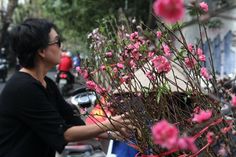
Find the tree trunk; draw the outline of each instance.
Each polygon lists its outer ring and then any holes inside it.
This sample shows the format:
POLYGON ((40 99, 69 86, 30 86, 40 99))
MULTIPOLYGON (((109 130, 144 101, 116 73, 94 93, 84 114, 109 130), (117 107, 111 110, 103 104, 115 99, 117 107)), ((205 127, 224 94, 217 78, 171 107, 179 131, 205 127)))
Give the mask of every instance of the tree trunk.
MULTIPOLYGON (((2 16, 2 26, 0 34, 0 48, 3 47, 6 40, 7 31, 9 26, 12 21, 12 16, 14 12, 14 10, 16 7, 18 3, 18 0, 9 0, 8 3, 7 9, 5 15, 2 16)), ((3 12, 2 14, 4 14, 3 12)))
POLYGON ((149 9, 148 13, 149 11, 148 16, 147 26, 151 28, 153 28, 155 24, 155 20, 152 14, 152 10, 153 12, 152 8, 154 0, 149 0, 149 9))

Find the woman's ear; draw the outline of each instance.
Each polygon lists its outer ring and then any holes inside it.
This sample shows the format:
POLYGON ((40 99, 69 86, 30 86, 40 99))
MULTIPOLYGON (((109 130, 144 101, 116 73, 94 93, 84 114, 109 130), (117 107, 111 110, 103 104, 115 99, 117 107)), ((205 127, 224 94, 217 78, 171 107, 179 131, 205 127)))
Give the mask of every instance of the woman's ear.
POLYGON ((45 51, 45 49, 41 49, 37 51, 39 52, 38 53, 40 57, 44 58, 45 56, 46 49, 45 51))

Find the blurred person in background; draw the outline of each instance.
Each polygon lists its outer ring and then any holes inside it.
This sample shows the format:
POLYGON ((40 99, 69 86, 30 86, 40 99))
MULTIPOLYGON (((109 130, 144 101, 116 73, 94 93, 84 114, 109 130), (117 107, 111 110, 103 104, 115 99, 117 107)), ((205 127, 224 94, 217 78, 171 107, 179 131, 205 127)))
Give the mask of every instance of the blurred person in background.
POLYGON ((57 73, 56 81, 58 84, 59 80, 59 77, 61 73, 65 73, 69 76, 70 80, 69 78, 71 84, 75 83, 74 82, 74 77, 71 71, 72 71, 73 67, 72 55, 70 51, 63 50, 61 56, 60 61, 57 68, 58 72, 57 73))
POLYGON ((80 54, 81 53, 77 52, 76 56, 73 57, 73 64, 75 70, 76 68, 81 66, 81 61, 80 54))

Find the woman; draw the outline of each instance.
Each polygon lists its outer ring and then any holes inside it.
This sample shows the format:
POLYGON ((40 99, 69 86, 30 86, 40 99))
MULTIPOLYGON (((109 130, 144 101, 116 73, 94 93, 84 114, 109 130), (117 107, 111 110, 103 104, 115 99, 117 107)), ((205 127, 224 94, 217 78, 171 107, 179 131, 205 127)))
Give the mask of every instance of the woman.
POLYGON ((117 116, 113 118, 112 123, 108 120, 100 124, 84 125, 84 122, 80 118, 75 116, 69 106, 62 97, 53 81, 46 77, 47 72, 59 62, 61 53, 60 49, 61 43, 59 35, 57 33, 55 25, 48 21, 43 19, 27 19, 21 24, 13 29, 10 33, 10 44, 12 49, 16 54, 22 67, 19 72, 17 72, 10 78, 2 92, 0 99, 0 157, 55 157, 55 151, 62 152, 65 145, 69 142, 83 140, 99 136, 108 136, 107 131, 111 130, 114 131, 118 129, 123 130, 124 123, 128 124, 129 121, 123 120, 121 116, 117 116))

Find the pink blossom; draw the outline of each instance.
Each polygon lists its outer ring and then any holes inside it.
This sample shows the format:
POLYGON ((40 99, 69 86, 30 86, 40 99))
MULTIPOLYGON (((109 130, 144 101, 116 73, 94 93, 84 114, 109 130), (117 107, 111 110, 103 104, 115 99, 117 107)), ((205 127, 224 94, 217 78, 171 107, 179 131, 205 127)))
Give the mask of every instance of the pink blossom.
POLYGON ((197 148, 194 142, 194 139, 191 137, 183 137, 178 139, 178 144, 177 144, 179 149, 185 150, 189 150, 193 152, 193 153, 197 152, 197 148))
POLYGON ((138 60, 139 59, 141 55, 137 49, 133 49, 131 53, 131 55, 134 59, 138 60))
POLYGON ((82 70, 81 69, 78 65, 76 68, 77 73, 78 71, 80 74, 82 70))
POLYGON ((155 14, 158 16, 162 17, 165 21, 172 23, 174 23, 182 19, 184 15, 184 1, 182 0, 156 0, 153 5, 153 9, 155 14))
POLYGON ((160 39, 162 35, 162 32, 161 31, 157 31, 156 34, 158 39, 160 39))
POLYGON ((100 68, 100 70, 104 71, 105 69, 106 71, 106 66, 105 65, 101 65, 100 68))
POLYGON ((130 34, 130 40, 132 41, 136 41, 134 40, 138 38, 138 32, 135 32, 130 34))
POLYGON ((224 135, 225 134, 231 130, 232 128, 232 124, 231 126, 225 127, 221 129, 221 131, 224 135))
POLYGON ((151 60, 154 65, 155 68, 157 69, 158 73, 164 72, 167 73, 171 70, 171 66, 168 60, 163 56, 158 56, 156 57, 151 60))
POLYGON ((96 93, 100 94, 101 95, 105 94, 106 92, 107 94, 107 90, 104 88, 100 86, 96 85, 95 89, 96 93))
POLYGON ((135 68, 136 66, 136 64, 132 58, 129 63, 131 67, 131 68, 135 68))
POLYGON ((140 42, 136 42, 134 45, 135 50, 136 49, 139 49, 140 45, 141 45, 140 42))
POLYGON ((95 82, 93 81, 88 81, 87 80, 86 85, 88 89, 96 90, 97 86, 95 82))
POLYGON ((148 77, 149 80, 155 80, 155 76, 150 72, 148 72, 144 74, 148 77))
POLYGON ((85 69, 82 75, 82 76, 86 81, 89 77, 89 75, 87 69, 86 71, 85 69))
POLYGON ((129 80, 129 76, 125 75, 126 76, 121 77, 120 82, 121 80, 121 83, 127 82, 129 80))
POLYGON ((148 52, 148 56, 149 58, 153 58, 153 57, 155 53, 153 52, 148 52))
POLYGON ((179 138, 178 140, 178 144, 177 144, 179 148, 183 150, 187 150, 188 148, 188 144, 186 138, 179 138))
POLYGON ((206 80, 209 80, 210 79, 210 75, 208 73, 207 69, 204 67, 202 67, 200 73, 206 80))
POLYGON ((159 144, 161 147, 169 149, 176 147, 176 146, 178 140, 179 132, 177 128, 173 125, 169 123, 165 120, 161 120, 161 121, 156 123, 152 128, 152 134, 155 144, 159 144))
POLYGON ((139 43, 141 45, 146 43, 146 39, 145 39, 142 37, 138 37, 139 43))
POLYGON ((198 48, 196 54, 199 56, 203 54, 203 52, 201 48, 198 48))
POLYGON ((85 69, 82 70, 80 67, 76 67, 76 69, 82 77, 86 80, 88 79, 89 75, 87 70, 85 69))
POLYGON ((234 108, 235 106, 236 108, 236 97, 235 95, 232 97, 231 104, 234 108))
POLYGON ((134 45, 133 44, 129 44, 127 47, 127 49, 132 50, 130 49, 134 49, 134 45))
POLYGON ((186 58, 185 59, 185 63, 187 67, 188 68, 193 69, 191 68, 195 68, 194 67, 197 63, 198 62, 194 59, 196 58, 190 57, 186 58))
POLYGON ((112 52, 107 52, 105 53, 106 57, 112 57, 113 53, 112 55, 112 52))
POLYGON ((164 52, 166 54, 163 54, 167 57, 168 57, 172 54, 170 54, 170 49, 168 45, 164 44, 163 46, 164 52))
POLYGON ((189 43, 191 44, 188 44, 188 49, 191 53, 193 50, 193 44, 189 43))
POLYGON ((212 144, 214 141, 214 133, 212 132, 208 132, 206 136, 207 140, 208 143, 212 144))
POLYGON ((116 64, 119 69, 123 69, 124 67, 125 66, 121 63, 118 63, 116 64))
POLYGON ((202 123, 202 122, 207 120, 211 118, 212 114, 212 111, 210 110, 205 110, 207 111, 201 110, 200 110, 199 114, 194 114, 194 118, 191 120, 194 122, 202 123))
POLYGON ((206 60, 206 56, 202 54, 203 55, 199 55, 199 60, 203 62, 207 61, 206 60))
POLYGON ((208 4, 206 2, 202 2, 200 3, 199 4, 200 8, 205 12, 208 12, 208 4))

